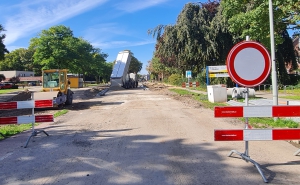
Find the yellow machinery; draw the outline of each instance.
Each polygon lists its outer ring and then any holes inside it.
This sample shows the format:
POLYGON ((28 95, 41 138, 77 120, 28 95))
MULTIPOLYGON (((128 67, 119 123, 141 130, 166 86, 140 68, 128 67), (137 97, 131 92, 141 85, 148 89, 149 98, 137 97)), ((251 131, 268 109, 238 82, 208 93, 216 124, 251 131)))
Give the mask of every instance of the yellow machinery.
POLYGON ((47 97, 52 96, 54 106, 58 106, 63 104, 70 105, 72 104, 73 100, 73 94, 74 94, 70 89, 69 87, 70 83, 67 78, 67 69, 50 69, 48 70, 43 70, 42 73, 42 82, 43 88, 42 90, 47 97))

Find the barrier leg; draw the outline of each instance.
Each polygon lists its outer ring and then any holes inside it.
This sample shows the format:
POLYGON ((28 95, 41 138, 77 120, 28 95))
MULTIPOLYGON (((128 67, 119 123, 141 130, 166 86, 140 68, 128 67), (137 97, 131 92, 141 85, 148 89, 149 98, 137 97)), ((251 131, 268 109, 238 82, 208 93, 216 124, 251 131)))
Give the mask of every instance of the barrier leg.
MULTIPOLYGON (((228 156, 229 157, 234 153, 235 153, 241 156, 241 158, 247 162, 252 162, 250 163, 254 164, 261 176, 265 183, 269 183, 268 182, 261 169, 259 164, 250 158, 249 153, 249 148, 248 143, 249 145, 248 141, 245 141, 245 152, 243 153, 241 153, 235 150, 231 150, 231 151, 228 156)), ((247 87, 245 92, 245 98, 246 106, 248 106, 248 99, 249 91, 247 87)), ((245 121, 245 129, 249 129, 248 119, 246 116, 245 121)))
POLYGON ((300 153, 300 148, 298 151, 293 154, 296 156, 300 153))
POLYGON ((241 156, 242 159, 248 162, 250 162, 255 165, 255 166, 260 174, 265 183, 268 183, 268 181, 264 175, 261 169, 259 164, 255 161, 253 160, 247 155, 243 153, 241 153, 235 150, 231 150, 231 151, 228 156, 229 157, 234 153, 235 153, 241 156))
POLYGON ((32 133, 29 138, 28 138, 26 143, 24 147, 25 148, 27 148, 29 142, 32 137, 36 136, 40 133, 42 132, 47 136, 49 136, 49 134, 43 130, 37 131, 33 129, 32 133))
MULTIPOLYGON (((47 136, 49 136, 49 134, 43 130, 37 131, 36 129, 35 131, 34 125, 34 121, 32 124, 32 133, 29 138, 28 138, 26 143, 24 147, 25 148, 27 148, 29 142, 32 137, 37 136, 37 134, 41 133, 42 132, 47 136)), ((32 108, 32 116, 34 116, 34 108, 32 108)), ((34 100, 33 96, 34 96, 33 92, 31 95, 31 99, 34 100)))

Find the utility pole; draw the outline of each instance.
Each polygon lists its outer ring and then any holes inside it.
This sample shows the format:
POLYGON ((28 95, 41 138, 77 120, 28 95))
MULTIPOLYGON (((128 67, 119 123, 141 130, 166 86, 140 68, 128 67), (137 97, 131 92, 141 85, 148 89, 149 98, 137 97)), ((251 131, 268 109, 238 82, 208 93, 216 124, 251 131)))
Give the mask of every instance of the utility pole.
POLYGON ((271 51, 271 57, 272 71, 271 75, 272 79, 272 83, 273 101, 273 105, 278 105, 278 94, 277 77, 276 65, 275 52, 274 29, 273 12, 273 5, 272 0, 269 0, 269 13, 270 29, 270 33, 271 51))

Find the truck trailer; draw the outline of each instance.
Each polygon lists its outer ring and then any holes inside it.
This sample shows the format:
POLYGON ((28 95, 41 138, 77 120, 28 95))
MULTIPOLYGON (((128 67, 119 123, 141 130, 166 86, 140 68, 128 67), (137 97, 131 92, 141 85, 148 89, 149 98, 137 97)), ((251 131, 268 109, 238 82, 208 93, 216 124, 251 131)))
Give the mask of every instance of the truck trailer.
POLYGON ((124 88, 128 87, 128 83, 130 79, 128 72, 129 67, 131 60, 131 54, 130 50, 123 50, 125 51, 121 51, 118 53, 116 61, 114 65, 110 80, 111 84, 111 87, 124 87, 124 88))

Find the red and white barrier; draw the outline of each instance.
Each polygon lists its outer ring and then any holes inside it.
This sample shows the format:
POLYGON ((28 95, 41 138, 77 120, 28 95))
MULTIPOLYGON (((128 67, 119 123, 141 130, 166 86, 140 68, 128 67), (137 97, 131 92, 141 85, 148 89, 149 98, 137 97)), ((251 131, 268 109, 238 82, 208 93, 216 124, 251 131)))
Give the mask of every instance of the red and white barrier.
POLYGON ((231 106, 219 107, 215 107, 215 117, 219 118, 220 117, 300 117, 300 106, 294 105, 296 106, 231 106))
POLYGON ((7 124, 19 124, 34 123, 49 122, 53 122, 54 120, 54 119, 53 115, 33 115, 35 116, 29 115, 31 116, 23 116, 5 117, 0 117, 0 125, 7 124))
POLYGON ((25 101, 7 102, 0 102, 0 108, 1 110, 16 109, 36 108, 40 108, 53 107, 53 100, 31 100, 29 101, 25 101))
MULTIPOLYGON (((242 130, 214 130, 215 141, 244 141, 249 142, 247 141, 270 140, 300 140, 300 129, 246 129, 242 130)), ((231 117, 243 117, 247 118, 254 117, 300 117, 300 105, 288 105, 286 106, 234 106, 216 107, 214 112, 216 118, 231 117)), ((298 155, 300 152, 300 148, 299 150, 293 155, 298 155)))
MULTIPOLYGON (((3 110, 17 109, 36 108, 40 108, 53 107, 53 100, 29 100, 31 101, 27 101, 7 102, 0 102, 0 109, 3 110)), ((34 123, 49 122, 53 122, 54 120, 53 115, 32 115, 28 116, 24 116, 4 117, 0 117, 0 125, 7 124, 17 124, 34 123)))
MULTIPOLYGON (((0 110, 22 109, 32 109, 32 115, 24 116, 3 117, 0 117, 0 125, 11 124, 19 124, 32 123, 32 133, 30 137, 28 139, 26 143, 25 148, 26 148, 28 144, 31 137, 35 136, 39 133, 42 132, 48 136, 49 136, 44 130, 38 131, 37 132, 34 128, 34 123, 49 122, 53 122, 54 120, 54 116, 52 115, 34 115, 34 108, 40 108, 53 107, 53 100, 30 100, 28 101, 5 102, 0 102, 0 110)), ((4 135, 0 133, 3 137, 4 135)))
POLYGON ((215 141, 260 141, 264 140, 268 141, 275 140, 296 140, 300 139, 300 129, 246 129, 242 130, 215 130, 215 141))

